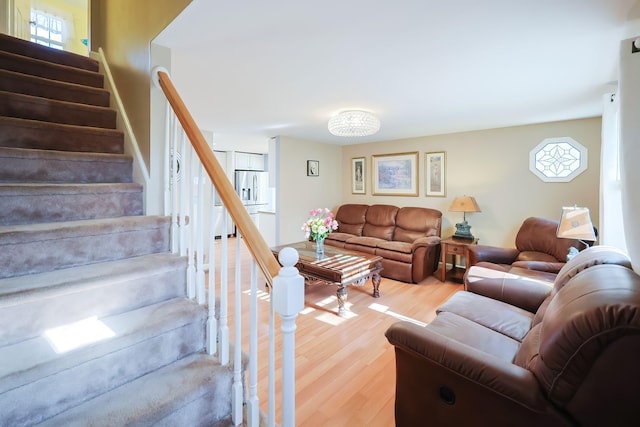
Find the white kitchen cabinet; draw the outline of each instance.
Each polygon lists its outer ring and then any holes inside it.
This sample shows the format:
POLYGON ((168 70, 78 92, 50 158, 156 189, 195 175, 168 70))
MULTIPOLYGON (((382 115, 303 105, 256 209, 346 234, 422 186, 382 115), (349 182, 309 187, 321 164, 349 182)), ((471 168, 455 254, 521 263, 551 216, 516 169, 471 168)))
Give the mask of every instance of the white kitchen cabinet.
POLYGON ((276 246, 275 225, 275 213, 269 212, 259 211, 257 225, 260 232, 266 242, 268 246, 276 246))
POLYGON ((240 152, 235 152, 235 170, 252 170, 261 171, 265 170, 265 163, 263 154, 250 153, 240 152))

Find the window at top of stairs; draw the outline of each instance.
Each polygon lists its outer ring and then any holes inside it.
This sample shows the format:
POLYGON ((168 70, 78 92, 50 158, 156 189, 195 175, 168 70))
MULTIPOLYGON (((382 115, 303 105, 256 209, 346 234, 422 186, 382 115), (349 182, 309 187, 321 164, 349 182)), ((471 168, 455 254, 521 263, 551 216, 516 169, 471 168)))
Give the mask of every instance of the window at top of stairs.
POLYGON ((31 41, 38 44, 54 48, 60 50, 64 50, 64 39, 63 39, 65 23, 63 19, 54 16, 38 10, 32 9, 31 12, 31 41))

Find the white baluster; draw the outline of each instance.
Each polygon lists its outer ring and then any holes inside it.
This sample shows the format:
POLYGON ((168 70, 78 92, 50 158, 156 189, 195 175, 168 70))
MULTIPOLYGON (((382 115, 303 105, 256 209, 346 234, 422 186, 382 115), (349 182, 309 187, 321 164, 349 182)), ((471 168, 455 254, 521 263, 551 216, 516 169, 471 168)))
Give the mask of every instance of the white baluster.
POLYGON ((242 424, 243 414, 243 399, 242 376, 242 356, 241 347, 242 337, 241 322, 242 318, 241 299, 242 294, 241 283, 241 239, 238 235, 236 239, 235 286, 235 290, 234 326, 235 330, 234 345, 234 358, 232 396, 232 420, 235 426, 242 424))
POLYGON ((272 284, 270 296, 270 303, 269 307, 270 311, 269 316, 269 351, 268 382, 268 427, 275 427, 275 350, 275 305, 273 299, 273 284, 272 284))
POLYGON ((215 233, 216 215, 214 203, 216 194, 215 188, 212 184, 211 188, 210 219, 209 254, 209 267, 208 290, 208 311, 207 334, 207 351, 209 355, 214 355, 217 351, 216 343, 217 339, 217 326, 215 302, 216 294, 216 263, 215 240, 215 233))
POLYGON ((251 265, 250 321, 250 343, 249 366, 250 377, 249 394, 249 398, 247 404, 247 419, 249 427, 258 427, 259 423, 259 399, 257 394, 258 358, 258 315, 257 264, 252 258, 251 265))
POLYGON ((197 200, 197 207, 196 222, 197 226, 196 239, 197 243, 196 256, 196 290, 197 302, 200 304, 204 304, 206 300, 205 295, 205 288, 204 259, 204 214, 204 192, 205 182, 202 163, 198 161, 198 177, 197 200))
POLYGON ((180 212, 179 224, 180 230, 179 244, 180 250, 180 256, 187 256, 187 248, 186 235, 188 227, 187 226, 188 205, 187 190, 187 182, 184 171, 186 156, 186 136, 185 132, 181 132, 180 145, 180 152, 183 156, 181 165, 180 166, 182 176, 180 180, 180 212))
POLYGON ((282 346, 282 427, 295 427, 295 333, 296 327, 295 320, 298 314, 304 307, 304 279, 299 274, 298 270, 294 267, 299 258, 297 251, 291 248, 286 248, 279 252, 279 260, 283 267, 273 281, 272 297, 275 310, 281 316, 282 346))
MULTIPOLYGON (((198 231, 195 222, 195 212, 193 208, 195 194, 193 186, 194 187, 196 164, 197 156, 193 148, 189 150, 190 166, 188 173, 184 175, 185 180, 188 176, 189 182, 188 186, 190 190, 187 196, 187 210, 191 215, 189 218, 189 231, 187 235, 187 253, 188 257, 187 278, 187 294, 190 299, 195 298, 195 243, 196 237, 195 235, 198 231)), ((186 164, 187 163, 186 158, 182 161, 186 164)))
POLYGON ((220 315, 219 344, 219 357, 221 365, 227 365, 229 362, 229 339, 228 316, 228 237, 226 233, 228 217, 225 206, 223 210, 223 231, 221 237, 221 256, 220 303, 219 311, 220 315))
POLYGON ((170 167, 170 156, 171 134, 172 125, 175 116, 168 102, 165 115, 165 135, 164 158, 164 178, 163 182, 164 198, 164 215, 168 217, 171 213, 170 200, 171 200, 170 189, 171 172, 170 167))
POLYGON ((178 215, 179 210, 178 203, 178 178, 179 174, 178 169, 178 153, 177 149, 178 133, 178 127, 176 124, 175 115, 174 115, 173 131, 171 137, 170 151, 171 157, 171 180, 170 184, 171 198, 171 231, 170 235, 171 247, 171 253, 178 253, 178 238, 179 234, 178 215))

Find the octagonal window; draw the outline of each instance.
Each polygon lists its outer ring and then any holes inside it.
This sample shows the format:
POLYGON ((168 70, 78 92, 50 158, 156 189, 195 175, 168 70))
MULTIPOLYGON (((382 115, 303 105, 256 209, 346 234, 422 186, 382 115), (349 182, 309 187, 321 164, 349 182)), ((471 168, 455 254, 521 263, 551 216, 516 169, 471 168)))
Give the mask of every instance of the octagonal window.
POLYGON ((587 149, 579 143, 573 139, 568 137, 561 137, 559 138, 549 138, 544 140, 533 149, 530 153, 530 159, 529 166, 530 170, 542 180, 546 182, 566 182, 570 181, 587 169, 587 149))

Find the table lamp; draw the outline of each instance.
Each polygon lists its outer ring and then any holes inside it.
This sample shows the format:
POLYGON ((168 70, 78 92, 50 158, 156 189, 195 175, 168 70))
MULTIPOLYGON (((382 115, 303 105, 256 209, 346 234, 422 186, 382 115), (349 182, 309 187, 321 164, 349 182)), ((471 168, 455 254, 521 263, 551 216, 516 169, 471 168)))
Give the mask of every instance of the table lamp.
POLYGON ((449 209, 449 211, 456 212, 463 212, 463 222, 456 224, 456 231, 453 236, 455 238, 473 240, 474 238, 470 231, 471 226, 466 222, 466 213, 469 212, 482 212, 481 211, 474 197, 470 196, 465 196, 461 197, 456 197, 449 209))
POLYGON ((596 239, 596 236, 593 224, 590 218, 589 208, 573 206, 574 207, 563 207, 560 222, 557 229, 556 235, 560 238, 565 238, 578 240, 588 247, 590 246, 589 242, 593 243, 596 239))

